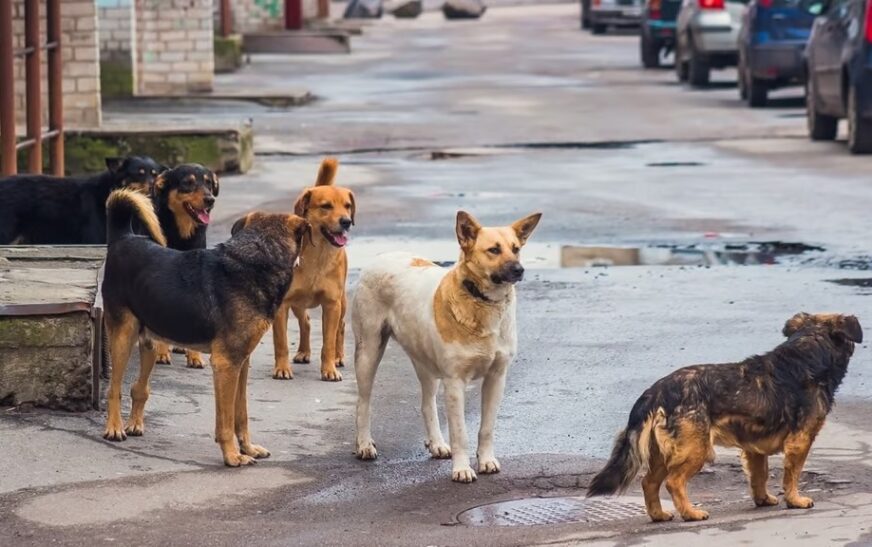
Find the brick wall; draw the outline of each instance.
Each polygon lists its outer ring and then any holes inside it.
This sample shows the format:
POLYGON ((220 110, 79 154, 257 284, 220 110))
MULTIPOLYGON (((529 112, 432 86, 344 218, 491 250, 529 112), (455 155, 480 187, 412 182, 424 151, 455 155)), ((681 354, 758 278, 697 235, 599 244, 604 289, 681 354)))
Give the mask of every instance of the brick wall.
MULTIPOLYGON (((282 30, 284 26, 284 0, 233 0, 231 4, 233 15, 234 32, 242 34, 252 32, 282 30)), ((317 0, 303 0, 303 15, 306 20, 317 17, 317 0)), ((216 26, 219 17, 217 8, 218 0, 216 0, 216 8, 215 12, 216 26)))
MULTIPOLYGON (((63 76, 64 125, 70 128, 99 126, 101 122, 100 73, 97 36, 97 14, 94 0, 62 0, 61 5, 63 76)), ((24 124, 25 112, 25 73, 23 59, 17 58, 15 62, 15 109, 18 123, 24 124)), ((24 46, 24 17, 23 0, 13 0, 13 47, 17 49, 24 46)), ((43 126, 47 125, 47 106, 46 55, 42 53, 43 126)), ((42 41, 45 41, 45 2, 41 1, 41 19, 42 41)))
POLYGON ((214 71, 213 46, 213 0, 134 0, 135 11, 133 32, 135 47, 133 59, 134 93, 138 95, 159 95, 212 90, 214 71))
POLYGON ((98 0, 98 9, 100 49, 101 60, 125 60, 129 62, 131 46, 132 8, 131 0, 98 0))

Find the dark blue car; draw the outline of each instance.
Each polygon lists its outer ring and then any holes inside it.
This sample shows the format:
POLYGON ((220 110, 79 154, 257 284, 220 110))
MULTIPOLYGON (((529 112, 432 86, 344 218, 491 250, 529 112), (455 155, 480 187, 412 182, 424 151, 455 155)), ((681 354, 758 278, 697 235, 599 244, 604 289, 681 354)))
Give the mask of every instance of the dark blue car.
POLYGON ((803 84, 805 74, 804 52, 816 14, 822 10, 821 0, 814 3, 804 0, 751 0, 743 17, 739 38, 738 78, 740 95, 752 107, 766 106, 769 91, 780 87, 803 84))
POLYGON ((660 66, 660 61, 663 54, 667 54, 674 50, 675 40, 676 19, 681 5, 681 0, 645 0, 640 28, 640 55, 642 63, 645 68, 655 68, 660 66))
POLYGON ((807 73, 806 104, 810 137, 814 140, 834 140, 837 134, 838 119, 846 117, 848 121, 848 145, 851 153, 872 153, 872 0, 827 0, 823 6, 822 13, 815 21, 807 49, 807 73))

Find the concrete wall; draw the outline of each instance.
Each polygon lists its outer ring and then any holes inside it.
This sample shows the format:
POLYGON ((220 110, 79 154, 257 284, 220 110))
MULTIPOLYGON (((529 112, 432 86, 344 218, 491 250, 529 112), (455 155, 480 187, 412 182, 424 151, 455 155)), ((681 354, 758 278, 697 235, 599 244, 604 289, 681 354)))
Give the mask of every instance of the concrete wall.
MULTIPOLYGON (((100 72, 97 36, 97 12, 94 0, 63 0, 61 4, 61 18, 63 49, 63 95, 65 127, 98 127, 101 121, 100 72)), ((25 117, 25 73, 23 59, 15 59, 15 104, 17 121, 23 124, 25 117)), ((23 0, 13 0, 13 42, 16 49, 24 47, 24 17, 23 0)), ((47 125, 47 109, 46 56, 43 52, 43 84, 44 126, 47 125)), ((45 2, 41 1, 42 36, 45 41, 45 2)))
POLYGON ((161 95, 212 90, 214 74, 213 47, 213 0, 134 0, 135 12, 134 16, 133 39, 135 53, 133 57, 133 84, 135 95, 161 95))
MULTIPOLYGON (((284 29, 284 0, 232 0, 231 4, 233 15, 234 32, 239 33, 280 30, 284 29)), ((317 18, 317 0, 303 0, 303 15, 305 20, 317 18)), ((217 0, 215 14, 217 27, 218 16, 217 0)))

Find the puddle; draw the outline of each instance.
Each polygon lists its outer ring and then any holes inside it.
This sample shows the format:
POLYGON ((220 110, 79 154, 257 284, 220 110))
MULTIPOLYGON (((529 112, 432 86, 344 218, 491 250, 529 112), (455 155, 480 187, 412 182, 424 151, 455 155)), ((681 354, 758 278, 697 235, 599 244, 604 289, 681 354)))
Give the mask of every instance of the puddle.
POLYGON ((705 163, 694 161, 667 161, 665 162, 657 162, 647 163, 646 166, 651 167, 695 167, 707 165, 705 163))
POLYGON ((848 286, 866 288, 872 288, 872 278, 843 278, 841 279, 837 279, 827 280, 828 282, 844 286, 848 286))
MULTIPOLYGON (((820 251, 825 249, 800 243, 778 242, 717 243, 713 242, 674 245, 662 244, 643 246, 585 245, 565 245, 557 243, 540 243, 532 241, 525 246, 521 258, 527 269, 580 268, 602 266, 670 266, 767 265, 783 263, 809 252, 820 251)), ((453 265, 460 253, 456 240, 387 239, 381 238, 359 238, 352 240, 347 249, 350 268, 365 268, 378 263, 380 254, 396 251, 403 251, 418 255, 445 266, 453 265)))

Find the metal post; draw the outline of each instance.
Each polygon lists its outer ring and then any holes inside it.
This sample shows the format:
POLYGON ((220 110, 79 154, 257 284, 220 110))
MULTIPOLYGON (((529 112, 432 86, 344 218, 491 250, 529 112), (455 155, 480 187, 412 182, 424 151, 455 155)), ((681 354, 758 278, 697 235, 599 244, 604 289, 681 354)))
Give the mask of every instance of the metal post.
POLYGON ((28 168, 31 173, 42 173, 42 108, 40 62, 41 58, 39 0, 25 0, 25 9, 24 13, 25 25, 25 47, 27 51, 25 58, 26 95, 26 117, 27 139, 33 141, 29 156, 28 168))
POLYGON ((232 17, 231 4, 230 0, 221 0, 220 5, 220 35, 225 38, 231 35, 233 31, 232 28, 232 17))
POLYGON ((14 78, 12 20, 12 0, 0 0, 0 154, 2 158, 0 165, 0 174, 7 175, 17 174, 17 161, 14 108, 14 78))
POLYGON ((63 176, 65 168, 64 155, 62 67, 61 19, 60 12, 60 0, 47 0, 46 28, 47 32, 47 44, 54 44, 48 51, 48 77, 49 115, 49 129, 57 132, 50 144, 50 155, 53 174, 57 176, 63 176))
POLYGON ((301 30, 303 26, 302 9, 302 0, 285 0, 284 9, 285 7, 285 30, 301 30))

